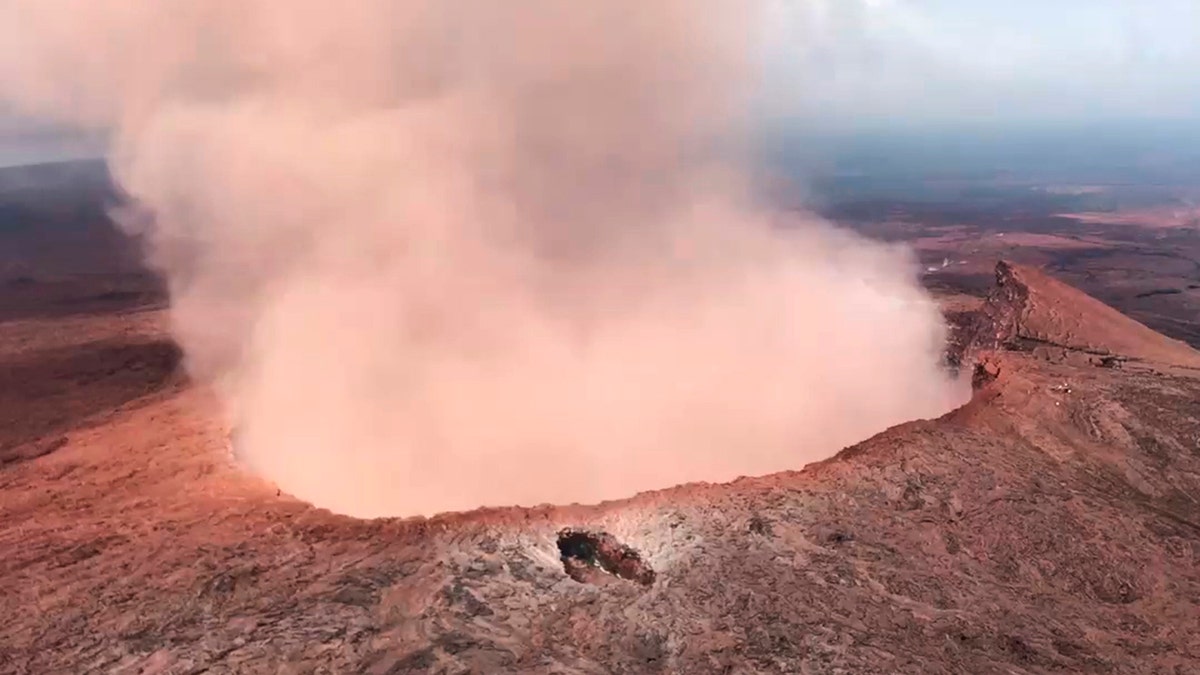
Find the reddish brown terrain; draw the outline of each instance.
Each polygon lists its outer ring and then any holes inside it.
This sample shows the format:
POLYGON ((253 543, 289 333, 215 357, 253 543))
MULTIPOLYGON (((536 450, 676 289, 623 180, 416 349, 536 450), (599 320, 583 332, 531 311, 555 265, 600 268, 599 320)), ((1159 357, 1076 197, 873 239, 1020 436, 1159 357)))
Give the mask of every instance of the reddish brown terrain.
MULTIPOLYGON (((1068 189, 1032 184, 997 185, 989 180, 970 184, 983 197, 966 190, 917 198, 864 199, 854 194, 823 210, 831 219, 872 236, 911 244, 926 267, 926 285, 944 293, 982 294, 991 282, 991 269, 997 259, 1009 259, 1043 269, 1160 332, 1200 348, 1200 228, 1195 217, 1195 191, 1191 186, 1150 188, 1133 185, 1115 185, 1068 189), (1094 208, 1100 204, 1107 210, 1071 212, 1071 207, 1094 208)), ((929 187, 914 183, 911 191, 916 197, 929 187)))
MULTIPOLYGON (((0 350, 0 673, 1046 673, 1191 673, 1200 659, 1200 356, 1032 267, 1002 263, 979 293, 962 285, 938 289, 957 328, 950 359, 973 371, 977 388, 972 402, 940 419, 901 425, 803 470, 715 485, 688 485, 602 505, 496 509, 422 519, 360 521, 313 508, 238 470, 211 394, 179 373, 179 356, 166 336, 160 289, 144 273, 110 268, 40 279, 33 264, 3 280, 0 350)), ((29 250, 38 237, 5 231, 6 251, 29 250)), ((47 248, 43 257, 69 271, 74 248, 61 261, 47 248)))

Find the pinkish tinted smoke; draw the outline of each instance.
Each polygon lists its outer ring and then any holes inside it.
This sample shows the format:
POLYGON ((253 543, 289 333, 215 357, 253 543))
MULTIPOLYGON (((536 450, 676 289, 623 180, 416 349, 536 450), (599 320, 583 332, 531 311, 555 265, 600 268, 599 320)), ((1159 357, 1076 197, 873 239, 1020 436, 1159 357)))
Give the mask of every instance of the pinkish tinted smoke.
POLYGON ((155 216, 127 223, 149 231, 149 259, 171 279, 175 331, 193 371, 224 394, 243 462, 297 496, 333 510, 360 516, 425 514, 488 505, 597 501, 688 481, 713 481, 800 467, 898 422, 947 412, 964 394, 937 366, 945 332, 937 309, 915 282, 908 255, 803 218, 781 231, 746 197, 736 159, 752 77, 753 5, 745 2, 678 0, 593 2, 456 0, 237 1, 9 0, 0 11, 0 92, 28 111, 114 129, 111 163, 124 188, 155 216))

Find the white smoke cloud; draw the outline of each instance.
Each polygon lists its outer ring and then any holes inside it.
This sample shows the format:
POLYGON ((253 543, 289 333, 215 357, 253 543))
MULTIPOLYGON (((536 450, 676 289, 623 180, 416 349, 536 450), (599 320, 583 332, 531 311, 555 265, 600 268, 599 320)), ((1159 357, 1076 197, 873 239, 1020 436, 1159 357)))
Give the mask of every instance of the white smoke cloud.
POLYGON ((737 141, 750 82, 754 14, 745 3, 685 0, 626 2, 360 0, 337 7, 323 0, 193 0, 138 4, 114 0, 9 0, 0 12, 0 91, 28 111, 115 129, 110 161, 122 186, 154 215, 124 221, 150 235, 149 259, 169 276, 175 332, 193 372, 219 387, 239 428, 238 455, 250 467, 315 505, 359 516, 404 515, 517 503, 595 501, 690 481, 794 469, 901 421, 942 414, 964 394, 939 367, 944 331, 937 308, 918 287, 908 255, 811 221, 780 225, 750 201, 739 177, 737 141))

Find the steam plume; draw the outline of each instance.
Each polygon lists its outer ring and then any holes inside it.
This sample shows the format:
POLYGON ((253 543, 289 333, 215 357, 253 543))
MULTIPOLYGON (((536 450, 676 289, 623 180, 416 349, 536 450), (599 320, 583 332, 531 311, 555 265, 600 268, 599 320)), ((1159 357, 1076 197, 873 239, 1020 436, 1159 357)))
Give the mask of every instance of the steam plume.
POLYGON ((239 428, 238 453, 248 465, 303 499, 354 516, 403 515, 515 503, 594 501, 673 484, 795 468, 901 421, 941 414, 961 393, 937 367, 944 333, 938 311, 913 280, 907 254, 810 221, 781 228, 751 202, 739 176, 742 107, 749 92, 754 15, 746 2, 491 0, 191 0, 133 3, 117 0, 7 0, 0 12, 0 90, 28 111, 113 129, 111 164, 119 183, 154 215, 123 220, 150 237, 149 260, 169 276, 175 332, 193 372, 220 387, 239 428))

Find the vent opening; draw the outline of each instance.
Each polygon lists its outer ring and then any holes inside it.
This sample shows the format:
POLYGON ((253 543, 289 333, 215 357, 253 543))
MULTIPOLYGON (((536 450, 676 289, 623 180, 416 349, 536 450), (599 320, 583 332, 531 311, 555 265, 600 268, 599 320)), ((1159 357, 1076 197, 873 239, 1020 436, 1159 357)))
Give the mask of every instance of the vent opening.
POLYGON ((636 550, 623 544, 607 532, 592 532, 567 528, 559 532, 557 544, 566 574, 580 583, 604 583, 609 576, 634 582, 644 586, 651 586, 655 579, 655 573, 636 550))

